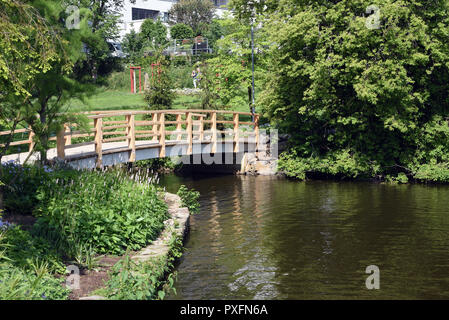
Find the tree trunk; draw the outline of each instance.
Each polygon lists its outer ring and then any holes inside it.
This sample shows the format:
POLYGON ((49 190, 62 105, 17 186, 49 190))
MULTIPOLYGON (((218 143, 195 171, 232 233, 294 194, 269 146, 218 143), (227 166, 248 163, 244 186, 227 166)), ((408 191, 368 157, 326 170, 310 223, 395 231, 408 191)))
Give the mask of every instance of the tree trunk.
POLYGON ((4 208, 3 203, 3 188, 4 187, 0 186, 0 217, 2 216, 4 208))
MULTIPOLYGON (((46 164, 47 162, 48 138, 49 140, 48 134, 48 130, 47 128, 47 132, 43 129, 40 134, 39 139, 41 145, 40 156, 40 161, 42 165, 46 164)), ((46 113, 46 106, 42 104, 41 108, 41 112, 40 110, 39 116, 42 128, 44 128, 47 120, 46 113)))

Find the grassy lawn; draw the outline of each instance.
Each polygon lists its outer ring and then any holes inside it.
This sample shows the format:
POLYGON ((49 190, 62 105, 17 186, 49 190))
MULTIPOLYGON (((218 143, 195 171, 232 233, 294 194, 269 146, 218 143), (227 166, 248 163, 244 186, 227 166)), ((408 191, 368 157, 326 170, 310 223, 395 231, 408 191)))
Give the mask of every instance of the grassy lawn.
POLYGON ((77 99, 74 99, 68 102, 66 106, 71 111, 77 112, 88 111, 115 110, 142 109, 144 108, 146 104, 143 99, 143 95, 139 94, 133 94, 128 91, 103 91, 96 94, 90 97, 84 102, 77 99))
MULTIPOLYGON (((76 112, 110 110, 137 110, 145 108, 146 104, 143 98, 143 94, 134 94, 128 91, 118 91, 106 90, 104 91, 100 91, 83 102, 77 99, 72 100, 66 104, 68 110, 76 112)), ((173 104, 173 109, 201 109, 201 98, 197 96, 178 95, 173 104)), ((249 112, 249 108, 247 104, 235 109, 235 111, 245 112, 249 112)))
MULTIPOLYGON (((146 105, 142 94, 134 94, 127 91, 112 91, 108 90, 108 91, 99 92, 91 97, 87 98, 85 102, 75 99, 69 101, 66 105, 68 110, 76 112, 110 110, 135 110, 144 109, 146 105)), ((173 105, 173 109, 201 109, 201 99, 197 96, 183 96, 181 95, 176 98, 173 105)))

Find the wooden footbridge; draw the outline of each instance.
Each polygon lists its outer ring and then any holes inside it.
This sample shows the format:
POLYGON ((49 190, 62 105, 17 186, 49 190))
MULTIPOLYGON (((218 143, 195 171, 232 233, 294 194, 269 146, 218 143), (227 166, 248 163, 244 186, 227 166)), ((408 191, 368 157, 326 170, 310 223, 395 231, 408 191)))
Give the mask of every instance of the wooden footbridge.
MULTIPOLYGON (((86 113, 90 126, 82 131, 80 125, 68 123, 64 125, 64 129, 49 139, 56 142, 56 147, 48 150, 48 160, 58 158, 79 169, 100 167, 124 163, 130 163, 141 160, 177 156, 186 156, 204 154, 229 153, 241 154, 247 151, 257 151, 259 143, 259 115, 255 114, 253 122, 251 113, 214 110, 160 110, 156 111, 102 111, 86 113)), ((38 154, 29 154, 34 149, 33 132, 28 129, 19 129, 13 133, 27 135, 27 140, 13 141, 10 146, 28 146, 28 151, 4 156, 2 162, 13 160, 23 163, 28 156, 32 162, 38 159, 38 154)), ((0 135, 9 135, 10 131, 3 131, 0 135)))

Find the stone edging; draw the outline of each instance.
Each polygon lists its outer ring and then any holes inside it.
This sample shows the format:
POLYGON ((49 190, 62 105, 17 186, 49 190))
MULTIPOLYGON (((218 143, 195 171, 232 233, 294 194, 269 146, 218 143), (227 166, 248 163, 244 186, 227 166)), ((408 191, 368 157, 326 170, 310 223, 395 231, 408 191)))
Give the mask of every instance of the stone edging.
MULTIPOLYGON (((181 199, 178 195, 167 193, 165 193, 164 200, 168 206, 168 211, 170 218, 164 222, 165 226, 159 237, 148 246, 142 249, 138 252, 132 255, 131 259, 137 262, 142 263, 155 258, 162 258, 166 261, 170 253, 169 243, 173 236, 173 232, 182 239, 184 239, 189 229, 190 221, 190 214, 188 208, 181 207, 182 203, 181 199)), ((106 298, 101 296, 89 296, 80 298, 80 300, 106 300, 106 298)))

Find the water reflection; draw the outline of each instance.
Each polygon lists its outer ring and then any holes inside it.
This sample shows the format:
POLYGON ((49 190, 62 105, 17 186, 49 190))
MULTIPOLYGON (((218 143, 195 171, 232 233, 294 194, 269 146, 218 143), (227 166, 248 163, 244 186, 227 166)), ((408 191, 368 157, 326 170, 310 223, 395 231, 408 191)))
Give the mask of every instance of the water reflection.
POLYGON ((367 183, 309 182, 301 183, 266 177, 238 177, 230 176, 181 178, 174 176, 166 176, 161 181, 168 191, 175 192, 181 183, 201 191, 201 213, 192 218, 190 236, 179 269, 179 274, 176 286, 179 295, 169 297, 176 299, 337 299, 444 298, 449 298, 449 211, 448 206, 449 186, 383 185, 367 183), (381 273, 381 290, 370 291, 365 288, 365 268, 372 264, 379 266, 381 273))

